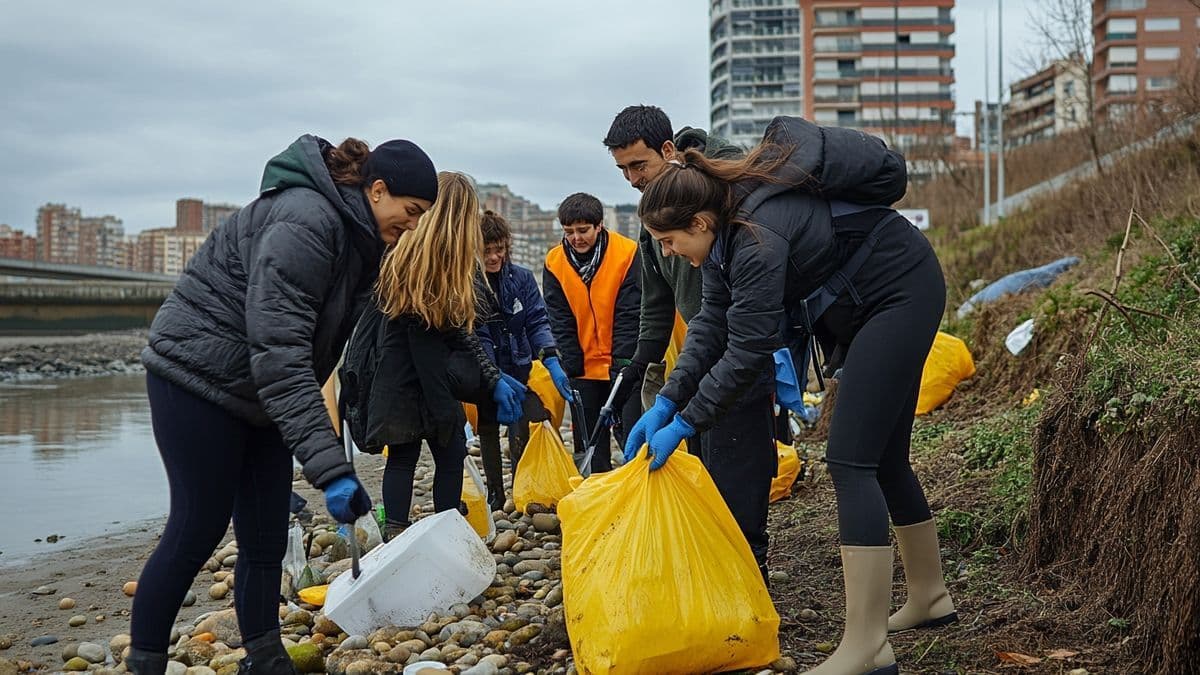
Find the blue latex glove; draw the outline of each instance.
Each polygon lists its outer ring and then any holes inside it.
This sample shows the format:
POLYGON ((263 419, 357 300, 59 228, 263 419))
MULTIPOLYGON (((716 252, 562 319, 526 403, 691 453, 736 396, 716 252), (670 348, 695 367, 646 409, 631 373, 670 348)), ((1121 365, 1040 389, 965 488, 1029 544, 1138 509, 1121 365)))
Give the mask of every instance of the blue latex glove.
POLYGON ((496 383, 492 396, 497 408, 497 421, 502 424, 509 425, 516 423, 521 417, 522 405, 526 390, 525 386, 518 381, 503 373, 501 379, 496 383))
POLYGON ((562 367, 559 357, 550 357, 543 360, 543 364, 547 369, 555 387, 562 397, 569 403, 574 403, 573 399, 570 381, 562 367))
POLYGON ((647 443, 652 436, 669 423, 676 412, 676 404, 670 400, 658 395, 653 406, 642 415, 630 431, 624 450, 624 461, 629 462, 635 457, 643 444, 647 443))
POLYGON ((366 490, 354 474, 346 474, 335 479, 325 487, 324 492, 329 513, 340 523, 352 523, 362 516, 371 511, 371 500, 366 490))
POLYGON ((652 459, 650 467, 651 471, 661 468, 667 461, 670 456, 684 440, 695 435, 695 429, 679 415, 675 415, 671 423, 654 434, 649 443, 649 449, 652 459))

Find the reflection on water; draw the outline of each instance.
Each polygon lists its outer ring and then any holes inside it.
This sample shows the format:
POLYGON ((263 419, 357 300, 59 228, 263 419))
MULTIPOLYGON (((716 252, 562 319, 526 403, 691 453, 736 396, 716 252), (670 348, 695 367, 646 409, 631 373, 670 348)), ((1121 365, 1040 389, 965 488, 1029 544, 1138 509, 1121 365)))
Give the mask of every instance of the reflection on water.
POLYGON ((86 538, 120 529, 127 524, 167 514, 167 480, 154 444, 143 375, 64 380, 32 384, 0 385, 0 515, 0 567, 32 554, 55 551, 86 538), (52 534, 65 537, 55 544, 33 541, 52 534))

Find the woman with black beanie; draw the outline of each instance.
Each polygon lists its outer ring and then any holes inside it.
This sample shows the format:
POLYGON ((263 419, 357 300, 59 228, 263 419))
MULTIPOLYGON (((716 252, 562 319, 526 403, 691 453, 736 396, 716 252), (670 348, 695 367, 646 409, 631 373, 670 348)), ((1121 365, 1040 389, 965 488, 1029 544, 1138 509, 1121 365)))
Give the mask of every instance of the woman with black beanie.
POLYGON ((295 673, 280 640, 278 615, 281 561, 285 553, 293 456, 310 483, 325 492, 329 513, 345 524, 370 511, 371 502, 347 458, 324 405, 320 386, 332 373, 377 276, 385 247, 395 243, 437 199, 437 175, 432 161, 417 145, 405 140, 386 141, 374 150, 353 137, 335 147, 319 137, 305 134, 266 164, 259 197, 215 229, 188 265, 154 319, 143 355, 154 433, 170 484, 170 514, 160 542, 142 570, 131 617, 132 650, 124 663, 136 674, 165 672, 170 631, 181 603, 196 574, 225 534, 231 515, 239 548, 235 605, 245 656, 239 673, 295 673))

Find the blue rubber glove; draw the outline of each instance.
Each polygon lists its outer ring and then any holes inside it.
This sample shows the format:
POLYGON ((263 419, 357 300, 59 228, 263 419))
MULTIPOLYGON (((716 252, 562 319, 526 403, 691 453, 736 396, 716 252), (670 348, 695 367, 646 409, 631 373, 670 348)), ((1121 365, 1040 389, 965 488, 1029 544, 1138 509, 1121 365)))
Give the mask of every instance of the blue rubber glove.
POLYGON ((371 500, 366 490, 354 474, 346 474, 335 479, 325 487, 324 492, 329 513, 340 523, 353 523, 360 517, 371 511, 371 500))
POLYGON ((658 395, 653 406, 642 415, 630 431, 624 450, 624 460, 627 464, 636 456, 642 445, 648 442, 653 435, 669 423, 676 412, 676 404, 670 400, 658 395))
POLYGON ((497 409, 497 421, 502 424, 509 425, 516 423, 521 417, 522 411, 522 405, 526 391, 526 387, 506 374, 502 374, 501 379, 496 383, 492 397, 497 409))
POLYGON ((661 468, 667 461, 670 456, 684 440, 695 435, 695 430, 681 415, 675 415, 671 423, 654 434, 649 443, 649 449, 652 459, 650 467, 651 471, 661 468))
POLYGON ((543 360, 543 364, 547 369, 555 387, 562 397, 569 403, 574 403, 573 399, 570 381, 562 367, 559 357, 550 357, 543 360))

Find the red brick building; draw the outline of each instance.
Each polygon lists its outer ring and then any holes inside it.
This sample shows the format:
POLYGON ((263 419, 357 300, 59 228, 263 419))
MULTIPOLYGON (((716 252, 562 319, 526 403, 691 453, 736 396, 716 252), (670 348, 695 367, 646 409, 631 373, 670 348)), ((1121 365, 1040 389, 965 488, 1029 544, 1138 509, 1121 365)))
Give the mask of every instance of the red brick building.
POLYGON ((1152 105, 1165 100, 1176 86, 1180 75, 1195 67, 1200 43, 1200 9, 1187 0, 1093 0, 1093 34, 1095 47, 1093 76, 1097 117, 1101 120, 1120 118, 1148 104, 1152 105))

